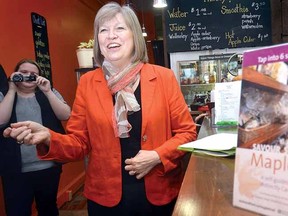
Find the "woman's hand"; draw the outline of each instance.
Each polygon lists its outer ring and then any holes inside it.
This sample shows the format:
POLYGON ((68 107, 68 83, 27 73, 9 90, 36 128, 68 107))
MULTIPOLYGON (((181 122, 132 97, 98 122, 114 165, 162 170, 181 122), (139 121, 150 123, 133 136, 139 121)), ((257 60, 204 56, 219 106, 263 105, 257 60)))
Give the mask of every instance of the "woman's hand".
POLYGON ((13 73, 12 73, 10 77, 12 77, 8 80, 9 90, 11 92, 16 93, 17 89, 17 85, 10 79, 16 74, 20 74, 16 72, 15 72, 13 73))
POLYGON ((161 163, 160 157, 156 151, 140 150, 136 156, 130 159, 126 159, 125 161, 126 167, 125 165, 125 170, 129 172, 130 175, 135 175, 137 179, 141 179, 142 178, 149 173, 151 169, 155 167, 157 164, 161 163))
POLYGON ((37 76, 36 81, 37 85, 42 92, 45 93, 49 92, 51 89, 51 85, 49 80, 44 77, 40 76, 37 76))
POLYGON ((11 127, 6 128, 3 133, 4 138, 5 137, 10 137, 16 139, 19 144, 31 144, 35 145, 42 144, 46 144, 48 147, 50 143, 50 134, 49 129, 45 127, 38 123, 30 121, 23 121, 25 122, 21 122, 13 123, 12 122, 11 127))

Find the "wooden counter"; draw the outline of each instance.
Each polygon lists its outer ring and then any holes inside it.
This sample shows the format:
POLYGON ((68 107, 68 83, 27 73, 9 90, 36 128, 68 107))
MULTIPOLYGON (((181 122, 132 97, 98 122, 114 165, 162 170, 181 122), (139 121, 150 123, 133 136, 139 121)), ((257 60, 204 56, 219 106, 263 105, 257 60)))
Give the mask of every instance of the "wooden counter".
MULTIPOLYGON (((205 156, 191 155, 190 159, 183 181, 179 195, 174 209, 173 216, 226 216, 250 216, 260 215, 232 206, 233 190, 234 164, 234 158, 219 158, 211 156, 205 156)), ((209 119, 204 119, 202 126, 199 133, 199 138, 219 132, 219 129, 215 128, 209 128, 209 119)), ((237 132, 236 128, 230 130, 229 128, 221 130, 231 131, 232 134, 237 132)))

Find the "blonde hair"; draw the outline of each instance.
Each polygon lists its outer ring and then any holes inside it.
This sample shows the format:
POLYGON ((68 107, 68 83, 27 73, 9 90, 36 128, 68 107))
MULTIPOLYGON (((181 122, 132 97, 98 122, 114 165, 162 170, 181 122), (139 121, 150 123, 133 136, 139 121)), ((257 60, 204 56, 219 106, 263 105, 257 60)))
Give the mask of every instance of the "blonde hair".
POLYGON ((147 50, 140 23, 134 11, 130 7, 125 5, 121 7, 117 2, 113 2, 106 4, 101 8, 97 13, 94 22, 94 58, 97 66, 101 67, 104 60, 104 56, 101 53, 100 47, 98 42, 98 38, 99 28, 103 23, 114 18, 117 14, 121 14, 123 17, 127 26, 133 33, 134 46, 134 50, 132 56, 132 63, 137 62, 135 61, 140 61, 144 63, 148 62, 147 50))

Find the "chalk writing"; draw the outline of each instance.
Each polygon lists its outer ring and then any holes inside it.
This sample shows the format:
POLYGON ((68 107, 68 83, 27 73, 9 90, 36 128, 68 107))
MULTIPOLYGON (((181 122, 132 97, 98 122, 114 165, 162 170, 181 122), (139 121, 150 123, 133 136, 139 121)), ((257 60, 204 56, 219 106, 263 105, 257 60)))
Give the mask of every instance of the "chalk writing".
POLYGON ((35 13, 31 13, 31 17, 33 33, 33 37, 35 53, 35 58, 41 69, 42 75, 48 79, 49 79, 52 84, 52 78, 51 67, 49 50, 48 41, 47 27, 47 23, 44 17, 40 15, 35 13))
POLYGON ((252 2, 251 6, 253 7, 256 12, 257 10, 261 9, 261 7, 265 6, 266 3, 264 2, 258 2, 260 3, 256 2, 252 2))
POLYGON ((252 2, 249 0, 208 0, 196 1, 178 0, 176 1, 172 1, 165 12, 166 22, 167 48, 168 52, 207 50, 211 49, 228 48, 235 48, 261 45, 263 46, 272 44, 271 29, 270 0, 253 0, 252 2))
POLYGON ((183 12, 179 10, 179 7, 176 9, 173 8, 171 12, 169 10, 167 11, 169 15, 170 18, 180 18, 187 17, 188 12, 183 12))

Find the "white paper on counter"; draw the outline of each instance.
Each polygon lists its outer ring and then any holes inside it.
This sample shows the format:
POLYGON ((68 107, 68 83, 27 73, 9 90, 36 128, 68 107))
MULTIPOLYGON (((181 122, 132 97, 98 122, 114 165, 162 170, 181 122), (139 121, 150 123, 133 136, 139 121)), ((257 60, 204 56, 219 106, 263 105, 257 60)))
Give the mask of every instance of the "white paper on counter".
POLYGON ((237 142, 238 136, 237 134, 225 133, 220 133, 212 135, 197 140, 184 144, 183 144, 178 147, 183 148, 199 149, 215 151, 227 150, 238 147, 237 146, 237 142))

